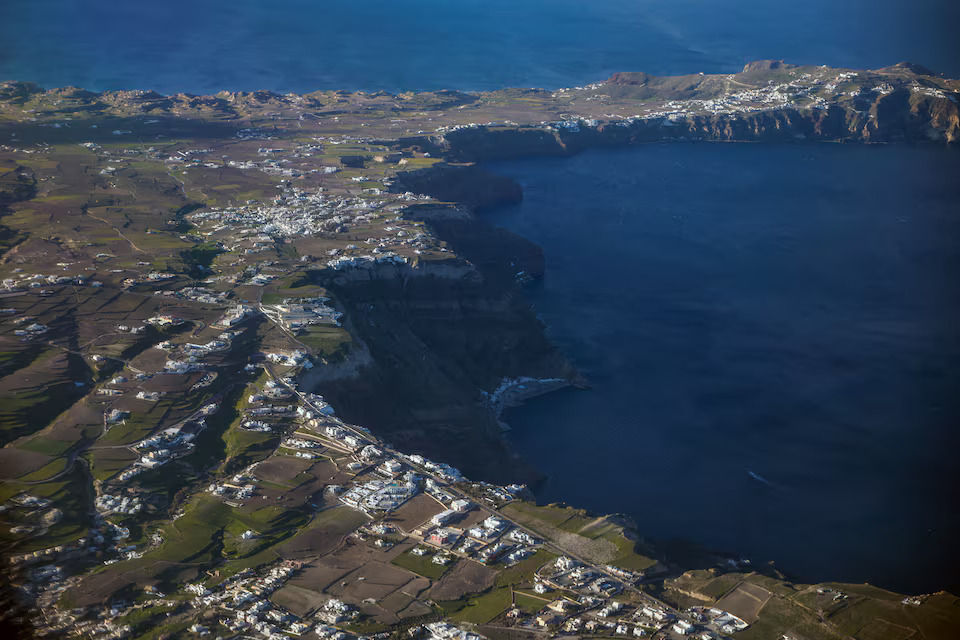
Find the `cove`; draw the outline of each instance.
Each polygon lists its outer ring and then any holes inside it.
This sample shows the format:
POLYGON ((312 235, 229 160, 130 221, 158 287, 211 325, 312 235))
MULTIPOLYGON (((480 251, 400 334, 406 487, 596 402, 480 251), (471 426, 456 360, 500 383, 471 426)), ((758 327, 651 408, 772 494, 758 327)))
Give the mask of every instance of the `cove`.
POLYGON ((960 272, 960 151, 942 147, 682 143, 590 152, 568 158, 531 159, 492 164, 488 168, 521 181, 525 201, 486 214, 487 219, 543 246, 547 261, 544 279, 528 292, 551 337, 591 382, 591 390, 554 393, 505 412, 513 447, 550 477, 537 493, 540 501, 562 501, 602 513, 623 512, 635 517, 641 534, 661 539, 682 538, 761 562, 771 561, 798 580, 867 582, 913 594, 957 587, 952 546, 960 528, 950 495, 956 486, 960 375, 960 296, 954 276, 960 272))

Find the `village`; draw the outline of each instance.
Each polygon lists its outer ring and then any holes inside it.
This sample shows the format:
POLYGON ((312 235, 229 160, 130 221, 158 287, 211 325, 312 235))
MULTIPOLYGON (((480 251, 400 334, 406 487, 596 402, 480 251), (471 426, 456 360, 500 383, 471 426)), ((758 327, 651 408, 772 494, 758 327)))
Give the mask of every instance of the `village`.
MULTIPOLYGON (((268 359, 248 372, 263 371, 267 374, 258 393, 250 394, 239 428, 283 433, 273 455, 207 487, 208 494, 236 511, 267 497, 258 470, 290 456, 305 461, 323 460, 335 466, 342 481, 320 488, 324 509, 350 508, 363 514, 362 524, 347 535, 354 543, 379 550, 406 548, 402 556, 437 567, 440 572, 459 561, 500 569, 548 554, 555 558, 536 567, 526 578, 528 597, 544 600, 541 611, 508 607, 501 613, 505 626, 541 631, 640 636, 693 636, 704 640, 724 637, 747 625, 726 611, 680 612, 642 593, 634 586, 644 575, 610 565, 596 566, 559 554, 563 550, 503 514, 500 508, 528 494, 523 486, 498 487, 471 483, 454 468, 390 448, 365 429, 341 422, 323 398, 296 389, 296 371, 304 362, 282 361, 275 365, 268 359), (426 501, 414 510, 423 517, 394 524, 391 519, 414 500, 426 501)), ((269 599, 310 562, 306 560, 287 560, 234 574, 225 580, 209 579, 180 585, 178 594, 165 594, 149 584, 143 587, 146 599, 111 601, 91 619, 88 613, 66 612, 47 621, 52 630, 69 627, 96 638, 125 638, 131 629, 121 622, 144 608, 165 607, 174 615, 195 620, 187 630, 203 637, 218 628, 273 640, 310 633, 335 640, 372 637, 357 633, 350 624, 362 616, 364 602, 321 595, 322 603, 298 614, 269 599)), ((210 403, 176 426, 164 428, 130 446, 141 457, 130 467, 97 485, 100 528, 78 544, 10 558, 13 563, 23 567, 38 598, 53 598, 74 584, 56 563, 95 553, 110 567, 147 557, 164 543, 157 533, 144 546, 129 544, 130 529, 122 523, 138 516, 150 501, 150 495, 127 484, 135 477, 188 453, 206 420, 217 413, 217 403, 210 403)), ((409 629, 411 637, 476 636, 449 625, 429 624, 409 629)), ((11 506, 40 510, 50 506, 47 501, 22 493, 11 506)), ((262 534, 249 528, 238 535, 238 541, 254 541, 262 534)), ((245 316, 242 310, 232 309, 219 322, 236 327, 229 319, 245 316)), ((176 323, 176 319, 162 317, 153 322, 176 323)), ((108 384, 123 384, 116 376, 108 384)))
MULTIPOLYGON (((323 513, 350 508, 361 515, 360 526, 344 532, 346 540, 384 553, 395 550, 406 567, 434 566, 421 572, 437 577, 462 562, 499 571, 536 563, 524 577, 530 597, 544 599, 541 610, 504 607, 500 614, 506 626, 541 631, 641 636, 658 632, 717 639, 736 629, 712 622, 726 614, 695 616, 679 612, 634 588, 644 574, 610 565, 594 566, 566 556, 554 543, 505 515, 501 508, 529 496, 524 487, 471 483, 453 467, 393 449, 364 428, 342 422, 322 396, 297 389, 297 375, 312 363, 307 353, 290 347, 265 353, 239 370, 247 388, 241 394, 243 410, 234 420, 235 429, 275 437, 274 453, 208 485, 205 493, 239 514, 274 494, 282 502, 284 493, 266 489, 277 481, 261 469, 294 458, 311 469, 324 464, 334 475, 307 498, 323 513)), ((206 636, 214 627, 271 639, 310 633, 337 640, 366 637, 350 625, 363 614, 364 602, 332 594, 319 605, 296 613, 269 599, 310 562, 292 559, 240 571, 223 582, 212 579, 180 585, 176 594, 144 584, 145 598, 111 600, 90 619, 91 609, 67 611, 48 620, 50 630, 70 627, 93 638, 124 638, 132 629, 122 622, 145 608, 168 607, 173 615, 192 620, 189 632, 206 636)), ((164 422, 123 448, 134 460, 94 483, 98 525, 76 543, 11 557, 39 601, 51 601, 78 584, 64 569, 93 556, 113 571, 163 550, 163 533, 156 531, 138 543, 130 538, 137 521, 160 506, 145 474, 163 474, 166 467, 192 454, 208 425, 223 410, 219 400, 230 388, 222 389, 176 423, 164 422)), ((287 333, 314 324, 339 325, 339 316, 326 296, 291 299, 260 309, 243 304, 221 307, 215 320, 206 325, 168 313, 145 318, 142 325, 162 331, 143 356, 105 377, 96 390, 103 403, 104 433, 123 428, 141 410, 179 392, 149 386, 159 375, 185 378, 178 388, 198 394, 223 375, 224 363, 254 325, 266 321, 276 326, 289 346, 287 333), (217 333, 211 341, 193 341, 193 335, 200 326, 217 333)), ((47 500, 22 492, 5 509, 30 509, 36 525, 20 525, 22 534, 56 521, 56 508, 47 500)), ((425 638, 473 633, 432 623, 417 628, 425 638)), ((249 527, 237 533, 237 545, 255 544, 265 532, 249 527)))

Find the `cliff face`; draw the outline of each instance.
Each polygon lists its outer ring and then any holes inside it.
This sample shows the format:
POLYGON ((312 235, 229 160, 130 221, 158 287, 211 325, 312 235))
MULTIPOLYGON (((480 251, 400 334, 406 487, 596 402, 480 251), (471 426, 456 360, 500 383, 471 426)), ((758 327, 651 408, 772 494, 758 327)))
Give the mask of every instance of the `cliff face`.
POLYGON ((432 168, 398 173, 392 190, 396 192, 410 191, 421 194, 425 194, 442 201, 456 202, 474 210, 478 210, 507 203, 517 202, 522 199, 522 189, 514 180, 485 171, 481 167, 472 166, 456 167, 439 165, 432 168))
MULTIPOLYGON (((454 461, 481 479, 517 479, 480 390, 493 391, 503 378, 524 376, 575 379, 575 372, 549 344, 517 283, 543 274, 543 253, 528 241, 481 221, 472 212, 522 198, 521 188, 514 181, 462 163, 541 155, 567 155, 595 147, 613 147, 672 140, 745 141, 960 142, 960 82, 934 76, 929 70, 905 64, 879 70, 857 71, 788 65, 777 60, 749 63, 741 73, 659 77, 644 73, 619 73, 604 82, 554 91, 514 89, 468 94, 443 91, 399 94, 334 91, 281 95, 267 91, 165 96, 149 91, 90 92, 75 88, 44 90, 30 83, 0 83, 0 130, 16 146, 102 142, 151 141, 173 134, 206 149, 210 140, 251 140, 226 156, 196 148, 180 158, 139 145, 129 151, 184 169, 201 195, 209 180, 202 168, 214 168, 246 185, 252 174, 235 174, 231 162, 260 167, 266 174, 286 170, 310 187, 321 185, 332 193, 359 195, 365 181, 387 181, 396 210, 427 223, 432 236, 422 249, 423 265, 379 264, 373 268, 325 272, 317 276, 346 308, 348 326, 363 350, 354 353, 350 363, 314 380, 347 419, 405 439, 405 447, 454 461), (415 205, 395 192, 414 191, 457 206, 415 205), (439 239, 455 253, 434 252, 439 239), (464 259, 437 260, 454 254, 464 259)), ((13 242, 0 231, 0 248, 13 242)))
MULTIPOLYGON (((402 448, 446 460, 472 477, 504 481, 536 481, 537 473, 514 460, 501 441, 498 426, 481 390, 493 391, 505 376, 574 377, 576 373, 545 337, 542 326, 516 286, 499 272, 485 273, 464 263, 434 265, 427 263, 419 268, 393 267, 340 274, 322 272, 316 277, 330 290, 346 312, 347 327, 365 346, 370 358, 351 375, 334 378, 328 376, 305 380, 336 406, 340 416, 352 422, 370 426, 402 448)), ((443 221, 470 238, 474 220, 443 221)), ((511 262, 508 256, 488 257, 491 263, 511 262)), ((537 263, 539 252, 526 260, 537 263)))
POLYGON ((914 93, 905 89, 897 90, 846 106, 832 105, 824 109, 801 110, 789 108, 740 114, 697 115, 673 119, 661 118, 591 126, 581 123, 577 130, 537 128, 493 129, 482 127, 457 130, 444 135, 442 141, 447 157, 462 162, 477 162, 541 155, 562 155, 576 153, 590 148, 620 146, 670 140, 741 141, 779 141, 812 140, 851 142, 960 142, 960 106, 948 98, 914 93))
MULTIPOLYGON (((375 365, 360 379, 323 389, 352 420, 394 433, 409 447, 439 454, 484 478, 516 479, 477 390, 491 390, 502 377, 525 376, 575 378, 573 370, 548 343, 515 282, 543 274, 543 255, 538 246, 476 218, 472 211, 521 199, 520 185, 472 165, 439 164, 431 168, 397 174, 394 190, 422 193, 463 206, 409 211, 408 215, 427 221, 434 233, 478 269, 474 274, 432 281, 397 278, 378 279, 333 290, 350 308, 354 332, 369 344, 375 365), (490 452, 478 465, 476 451, 490 452)), ((957 104, 947 97, 899 88, 883 93, 866 93, 845 104, 832 104, 820 110, 788 108, 732 114, 702 115, 601 123, 580 120, 575 127, 532 126, 463 128, 420 142, 449 161, 465 163, 544 155, 567 155, 598 147, 615 147, 661 141, 787 141, 810 140, 857 142, 955 142, 960 140, 960 112, 957 104)), ((687 97, 701 80, 699 76, 659 79, 643 74, 618 74, 610 81, 629 91, 676 92, 678 97, 687 97)), ((761 72, 781 68, 772 64, 744 72, 761 72)))

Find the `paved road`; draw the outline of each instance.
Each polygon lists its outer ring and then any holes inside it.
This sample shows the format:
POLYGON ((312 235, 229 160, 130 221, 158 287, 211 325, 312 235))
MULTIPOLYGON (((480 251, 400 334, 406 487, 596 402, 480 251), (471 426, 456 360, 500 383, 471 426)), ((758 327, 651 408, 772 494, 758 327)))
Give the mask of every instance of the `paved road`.
MULTIPOLYGON (((545 540, 544 547, 560 555, 565 555, 590 568, 624 585, 626 590, 636 595, 643 601, 652 606, 659 607, 676 615, 680 612, 667 604, 631 585, 626 584, 623 580, 604 568, 595 564, 576 554, 572 553, 549 540, 545 540)), ((542 539, 542 535, 510 519, 495 508, 489 507, 478 502, 474 497, 447 483, 436 475, 422 468, 421 473, 431 477, 448 492, 457 497, 469 500, 477 505, 479 509, 490 515, 494 515, 509 522, 514 526, 535 538, 542 539)), ((370 440, 386 452, 395 456, 402 455, 399 451, 385 445, 375 437, 370 434, 358 430, 336 418, 332 418, 340 427, 360 438, 370 440)), ((265 367, 269 375, 279 384, 283 385, 298 397, 303 404, 319 413, 319 409, 294 387, 283 382, 275 373, 269 363, 265 363, 265 367)))

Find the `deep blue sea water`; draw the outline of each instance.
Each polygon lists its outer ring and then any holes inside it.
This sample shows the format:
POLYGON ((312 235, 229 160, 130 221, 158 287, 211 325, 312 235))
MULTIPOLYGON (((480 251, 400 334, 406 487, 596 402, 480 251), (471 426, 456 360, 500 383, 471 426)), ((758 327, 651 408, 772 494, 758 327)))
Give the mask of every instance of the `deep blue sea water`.
MULTIPOLYGON (((957 291, 957 154, 940 148, 736 145, 677 145, 514 163, 498 168, 525 181, 528 197, 521 207, 492 214, 496 220, 544 245, 548 258, 547 280, 533 295, 554 336, 594 383, 593 391, 556 394, 509 413, 517 446, 552 476, 542 496, 601 510, 632 510, 644 532, 661 537, 681 536, 760 560, 772 559, 806 579, 837 578, 921 592, 957 584, 946 541, 959 532, 947 492, 954 487, 957 409, 957 291)), ((908 59, 958 78, 960 3, 944 0, 494 0, 165 0, 32 0, 3 3, 0 13, 0 79, 32 81, 47 87, 72 85, 94 90, 143 88, 166 93, 266 89, 282 92, 321 89, 487 89, 508 86, 561 87, 597 81, 619 70, 671 74, 738 71, 749 60, 771 58, 806 64, 876 68, 908 59)))
POLYGON ((165 0, 161 2, 122 0, 10 0, 0 4, 0 79, 33 81, 48 87, 75 85, 92 90, 150 88, 164 93, 239 90, 309 91, 320 88, 377 90, 454 88, 468 90, 520 86, 555 88, 599 81, 618 71, 643 71, 656 74, 738 71, 746 61, 770 58, 805 64, 876 68, 908 60, 960 77, 960 49, 952 32, 960 21, 960 4, 947 0, 726 0, 165 0))
POLYGON ((927 591, 958 584, 952 565, 960 523, 955 507, 960 415, 960 191, 960 149, 814 144, 783 145, 680 143, 494 165, 493 170, 518 178, 525 187, 525 202, 487 215, 491 220, 541 244, 548 259, 545 280, 530 293, 553 338, 592 382, 592 390, 552 394, 505 413, 515 447, 552 476, 538 497, 605 511, 633 514, 646 535, 687 538, 758 561, 770 561, 806 580, 864 581, 909 591, 927 591))

